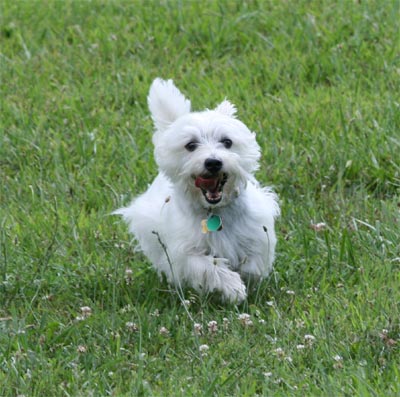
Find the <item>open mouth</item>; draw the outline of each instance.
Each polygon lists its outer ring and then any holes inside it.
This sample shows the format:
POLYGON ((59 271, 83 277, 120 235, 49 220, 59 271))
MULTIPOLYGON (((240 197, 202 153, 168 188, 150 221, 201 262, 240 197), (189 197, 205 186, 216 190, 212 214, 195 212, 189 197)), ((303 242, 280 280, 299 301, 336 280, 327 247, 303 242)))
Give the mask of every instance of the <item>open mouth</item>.
POLYGON ((216 204, 220 202, 222 198, 223 192, 223 188, 226 182, 228 177, 226 173, 222 173, 216 176, 197 176, 195 179, 195 186, 200 188, 207 202, 211 204, 216 204))

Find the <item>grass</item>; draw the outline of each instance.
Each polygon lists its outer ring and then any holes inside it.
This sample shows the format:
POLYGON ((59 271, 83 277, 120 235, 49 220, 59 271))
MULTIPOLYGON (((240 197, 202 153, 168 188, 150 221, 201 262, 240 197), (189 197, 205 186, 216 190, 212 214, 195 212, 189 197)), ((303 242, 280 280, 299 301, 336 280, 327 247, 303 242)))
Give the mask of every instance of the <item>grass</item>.
POLYGON ((399 1, 272 1, 133 2, 117 1, 16 2, 2 1, 0 17, 0 76, 1 80, 0 159, 0 379, 1 396, 190 396, 400 396, 400 223, 399 206, 400 169, 399 52, 399 1), (279 241, 275 273, 253 291, 247 302, 238 307, 221 305, 214 297, 200 297, 186 290, 187 309, 177 294, 160 281, 144 257, 136 252, 124 224, 109 213, 140 193, 157 173, 150 143, 152 125, 145 101, 149 86, 154 77, 172 78, 198 109, 213 106, 226 96, 238 106, 240 118, 256 133, 264 154, 258 177, 263 184, 273 185, 281 198, 282 216, 277 225, 279 241), (321 230, 314 226, 322 221, 326 226, 321 230))

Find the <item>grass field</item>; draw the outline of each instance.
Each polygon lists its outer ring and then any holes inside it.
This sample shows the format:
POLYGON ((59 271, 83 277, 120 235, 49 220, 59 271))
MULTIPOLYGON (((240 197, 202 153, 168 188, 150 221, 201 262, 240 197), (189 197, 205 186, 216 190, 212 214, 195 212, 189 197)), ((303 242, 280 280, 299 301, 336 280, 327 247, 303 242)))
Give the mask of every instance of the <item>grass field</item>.
POLYGON ((0 10, 0 396, 400 396, 400 68, 399 1, 192 1, 3 1, 0 10), (256 132, 264 155, 257 179, 277 190, 283 213, 277 224, 278 243, 275 273, 252 291, 248 300, 238 307, 221 305, 213 296, 201 297, 185 290, 185 302, 158 277, 144 257, 136 252, 125 225, 110 213, 143 191, 157 172, 150 143, 152 126, 146 102, 149 85, 156 76, 173 79, 198 110, 217 105, 225 96, 237 105, 240 119, 256 132))

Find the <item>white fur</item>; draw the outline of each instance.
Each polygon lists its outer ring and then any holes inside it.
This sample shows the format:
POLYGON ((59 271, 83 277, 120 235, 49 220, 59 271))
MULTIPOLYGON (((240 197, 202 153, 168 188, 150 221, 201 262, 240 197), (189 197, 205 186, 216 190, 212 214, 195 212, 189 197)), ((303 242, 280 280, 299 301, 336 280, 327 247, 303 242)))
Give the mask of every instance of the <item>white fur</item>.
POLYGON ((150 92, 148 98, 148 104, 156 129, 160 130, 164 130, 174 121, 179 117, 190 112, 191 104, 174 85, 172 80, 165 81, 158 78, 153 81, 153 82, 150 88, 150 92))
POLYGON ((225 100, 216 109, 190 113, 190 101, 185 98, 170 80, 155 79, 150 89, 148 103, 156 129, 153 138, 156 159, 160 172, 146 192, 135 199, 128 207, 119 209, 116 213, 122 215, 138 242, 141 249, 160 273, 164 273, 170 283, 189 286, 200 292, 219 291, 229 302, 240 302, 246 298, 246 289, 242 277, 265 278, 272 270, 276 241, 274 222, 279 213, 276 195, 267 188, 261 188, 253 175, 258 166, 260 150, 253 133, 241 122, 235 118, 236 107, 225 100), (210 158, 222 161, 222 171, 228 175, 221 201, 215 205, 207 202, 200 188, 195 186, 195 177, 205 173, 205 160, 210 158), (201 222, 209 212, 220 216, 223 223, 223 230, 203 234, 201 222), (199 142, 195 151, 188 151, 184 146, 191 141, 199 142), (232 141, 232 148, 227 148, 220 142, 227 138, 232 141), (169 260, 159 240, 165 245, 169 260))

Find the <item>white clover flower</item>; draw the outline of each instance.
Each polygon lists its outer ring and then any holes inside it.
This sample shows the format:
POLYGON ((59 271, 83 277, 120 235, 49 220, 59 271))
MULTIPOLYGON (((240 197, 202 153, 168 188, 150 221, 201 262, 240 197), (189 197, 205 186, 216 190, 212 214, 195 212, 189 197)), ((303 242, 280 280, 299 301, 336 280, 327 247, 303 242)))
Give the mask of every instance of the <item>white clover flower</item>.
POLYGON ((386 329, 382 329, 381 333, 379 333, 380 338, 384 340, 386 340, 388 337, 389 331, 386 329))
POLYGON ((209 346, 205 344, 199 346, 199 351, 201 355, 202 356, 206 356, 209 350, 209 346))
POLYGON ((241 321, 246 321, 250 319, 250 315, 246 313, 243 313, 238 315, 238 319, 241 321))
POLYGON ((305 341, 308 346, 312 346, 316 339, 313 335, 307 334, 304 337, 304 339, 305 341))
POLYGON ((82 315, 84 318, 89 317, 92 313, 92 309, 88 306, 84 306, 80 308, 82 315))
POLYGON ((213 320, 208 323, 208 329, 210 333, 216 333, 218 330, 218 325, 216 321, 213 320))
POLYGON ((131 322, 127 322, 125 325, 127 329, 131 332, 136 332, 138 331, 138 327, 136 323, 131 322))
POLYGON ((195 335, 200 335, 202 334, 202 330, 203 328, 201 324, 197 323, 195 323, 194 326, 194 331, 195 335))
POLYGON ((333 358, 333 360, 336 362, 333 364, 333 368, 336 369, 342 369, 343 367, 343 357, 339 355, 335 355, 333 358))
POLYGON ((320 232, 326 229, 327 226, 326 223, 321 222, 319 223, 315 223, 317 224, 312 223, 310 224, 310 228, 315 231, 318 232, 320 232))
POLYGON ((209 350, 209 346, 205 344, 199 346, 199 351, 201 352, 205 352, 209 350))
POLYGON ((241 313, 243 314, 239 314, 238 317, 239 321, 245 326, 252 326, 253 324, 252 320, 250 319, 250 315, 246 313, 241 313))
POLYGON ((132 269, 127 268, 126 270, 125 268, 125 281, 127 285, 128 283, 128 285, 132 283, 133 276, 133 272, 132 269))
POLYGON ((161 327, 159 331, 159 334, 164 336, 168 336, 169 334, 169 330, 165 327, 161 327))
POLYGON ((87 347, 83 345, 79 345, 77 348, 77 352, 80 353, 86 353, 87 351, 87 347))
POLYGON ((297 350, 300 350, 298 351, 303 350, 304 350, 306 346, 303 344, 299 344, 296 346, 297 350))
POLYGON ((279 347, 274 350, 274 351, 276 355, 280 358, 284 358, 285 357, 285 353, 283 349, 280 347, 279 347))

